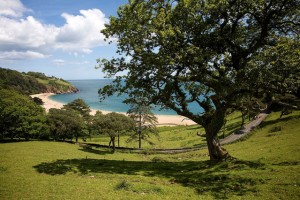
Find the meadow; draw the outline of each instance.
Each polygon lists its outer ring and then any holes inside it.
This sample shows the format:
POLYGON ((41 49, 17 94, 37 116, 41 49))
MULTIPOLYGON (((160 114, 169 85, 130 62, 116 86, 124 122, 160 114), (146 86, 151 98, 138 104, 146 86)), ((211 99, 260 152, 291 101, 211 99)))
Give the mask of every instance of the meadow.
MULTIPOLYGON (((204 135, 205 131, 201 126, 197 125, 183 126, 167 126, 157 127, 158 134, 150 134, 150 138, 146 139, 150 142, 142 141, 142 148, 146 149, 159 148, 180 148, 195 147, 199 146, 206 145, 206 141, 204 135), (198 132, 202 137, 197 135, 198 132)), ((241 115, 239 112, 235 112, 227 117, 227 122, 225 128, 222 128, 219 134, 219 139, 225 137, 231 134, 235 130, 241 127, 241 115)), ((105 135, 97 135, 90 138, 87 138, 86 143, 93 143, 103 145, 108 145, 110 140, 109 136, 105 135)), ((129 136, 127 135, 120 135, 120 147, 138 148, 138 141, 132 141, 128 142, 129 136)), ((249 120, 247 118, 246 122, 249 120)))
MULTIPOLYGON (((220 163, 210 163, 206 149, 177 154, 150 154, 146 152, 140 154, 118 151, 113 154, 106 149, 95 148, 91 150, 82 148, 77 145, 60 142, 35 141, 0 144, 0 199, 148 199, 300 199, 300 153, 300 135, 300 112, 298 111, 279 120, 279 113, 273 113, 255 130, 245 140, 224 146, 235 159, 220 163)), ((202 130, 197 126, 189 127, 160 127, 160 146, 167 147, 194 146, 204 141, 199 136, 195 136, 195 132, 202 130), (197 141, 187 142, 192 139, 197 141)), ((238 118, 233 116, 230 124, 235 124, 230 127, 237 126, 238 118)), ((227 129, 225 134, 230 134, 230 128, 227 129)))

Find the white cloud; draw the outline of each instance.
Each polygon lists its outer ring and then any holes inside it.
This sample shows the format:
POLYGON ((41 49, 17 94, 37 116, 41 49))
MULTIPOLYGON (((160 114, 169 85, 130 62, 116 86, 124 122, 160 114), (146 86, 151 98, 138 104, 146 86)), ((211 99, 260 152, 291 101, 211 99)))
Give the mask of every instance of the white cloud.
POLYGON ((0 3, 0 16, 2 15, 12 17, 21 17, 25 11, 31 11, 25 7, 20 1, 21 0, 1 0, 0 3))
POLYGON ((28 59, 45 58, 49 56, 38 52, 30 51, 0 51, 0 59, 7 60, 21 60, 28 59))
POLYGON ((68 64, 69 65, 83 65, 91 63, 88 61, 75 61, 77 62, 71 61, 66 61, 62 59, 55 59, 51 61, 54 63, 54 64, 59 66, 68 64))
POLYGON ((56 47, 68 51, 72 51, 86 53, 91 53, 93 47, 100 46, 106 44, 104 41, 104 35, 100 34, 100 30, 104 28, 104 24, 108 21, 104 14, 100 10, 96 9, 90 9, 88 10, 80 10, 80 15, 72 15, 65 13, 62 14, 62 17, 66 20, 66 24, 64 26, 60 27, 59 32, 56 38, 56 47))
POLYGON ((32 49, 37 49, 41 50, 47 46, 51 45, 55 41, 55 37, 58 32, 58 28, 52 25, 45 25, 35 19, 31 16, 24 19, 12 19, 4 17, 0 17, 0 27, 5 27, 0 29, 0 50, 5 50, 10 51, 23 49, 27 50, 32 49))
POLYGON ((65 64, 65 60, 60 59, 56 59, 51 61, 56 65, 60 65, 58 66, 63 65, 65 64))
POLYGON ((78 62, 70 62, 70 64, 77 65, 83 65, 91 63, 88 61, 80 61, 78 62))
MULTIPOLYGON (((108 20, 102 12, 98 9, 80 10, 80 15, 72 15, 64 12, 61 16, 65 19, 66 23, 62 26, 57 26, 43 23, 31 16, 24 18, 11 18, 7 16, 20 17, 27 10, 19 0, 4 0, 4 2, 11 2, 6 5, 0 0, 0 14, 5 13, 0 16, 0 51, 7 53, 11 51, 11 55, 24 53, 24 55, 30 52, 35 52, 44 55, 48 54, 56 50, 60 50, 68 52, 76 56, 80 54, 87 54, 91 53, 93 48, 107 44, 104 41, 104 37, 99 31, 104 28, 104 24, 108 22, 108 20)), ((1 58, 5 59, 6 57, 13 58, 13 56, 4 56, 1 58)), ((22 59, 21 55, 18 59, 22 59)), ((44 56, 36 56, 41 58, 44 56)))

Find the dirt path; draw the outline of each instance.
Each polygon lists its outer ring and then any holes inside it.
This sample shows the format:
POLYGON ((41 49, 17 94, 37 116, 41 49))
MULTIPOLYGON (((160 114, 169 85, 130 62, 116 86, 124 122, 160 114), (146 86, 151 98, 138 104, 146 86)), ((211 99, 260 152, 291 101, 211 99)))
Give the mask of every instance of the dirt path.
POLYGON ((264 113, 260 113, 254 120, 244 126, 243 128, 236 131, 230 135, 225 138, 221 140, 220 141, 221 144, 228 144, 240 139, 241 138, 245 136, 252 130, 258 126, 268 115, 269 114, 264 113))
MULTIPOLYGON (((254 120, 247 124, 241 129, 237 130, 233 133, 225 138, 220 140, 220 142, 222 145, 231 143, 236 141, 244 137, 259 125, 268 115, 269 114, 264 113, 260 113, 254 120)), ((207 146, 205 145, 200 145, 202 146, 188 148, 174 149, 162 149, 158 150, 158 152, 163 153, 179 153, 183 152, 199 150, 200 149, 207 148, 207 146)))
MULTIPOLYGON (((236 141, 244 137, 260 124, 268 115, 269 114, 264 113, 260 113, 254 120, 244 126, 243 128, 236 131, 230 135, 225 138, 220 140, 220 142, 222 145, 231 143, 236 141)), ((179 153, 183 152, 199 150, 200 149, 207 148, 206 144, 196 147, 187 148, 169 149, 161 149, 157 150, 157 152, 162 153, 179 153)), ((154 152, 156 152, 155 149, 154 152)))

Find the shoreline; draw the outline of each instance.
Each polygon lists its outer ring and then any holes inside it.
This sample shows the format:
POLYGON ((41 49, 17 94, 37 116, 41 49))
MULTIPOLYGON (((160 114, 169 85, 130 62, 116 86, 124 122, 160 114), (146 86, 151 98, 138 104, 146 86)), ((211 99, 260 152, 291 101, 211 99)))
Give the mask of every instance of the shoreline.
MULTIPOLYGON (((197 124, 191 120, 187 119, 185 117, 177 115, 155 115, 157 118, 158 122, 158 126, 165 126, 184 125, 192 125, 197 124)), ((32 98, 37 97, 41 99, 44 103, 41 107, 45 108, 46 112, 48 112, 50 108, 54 108, 58 109, 62 108, 64 104, 60 102, 55 101, 49 98, 51 96, 57 94, 51 93, 39 93, 41 94, 30 95, 32 98)), ((91 109, 91 113, 89 114, 94 115, 97 111, 101 111, 104 114, 110 113, 113 111, 108 111, 95 109, 91 109)), ((125 114, 127 113, 120 112, 116 112, 119 113, 125 114)))

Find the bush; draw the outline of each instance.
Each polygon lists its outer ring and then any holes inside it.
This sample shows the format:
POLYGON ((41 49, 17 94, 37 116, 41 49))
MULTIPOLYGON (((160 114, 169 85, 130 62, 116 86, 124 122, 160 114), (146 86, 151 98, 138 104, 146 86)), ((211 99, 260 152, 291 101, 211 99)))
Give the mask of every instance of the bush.
POLYGON ((165 162, 167 161, 162 158, 158 156, 156 156, 152 158, 152 162, 158 163, 159 162, 165 162))
POLYGON ((278 132, 282 130, 281 126, 274 126, 276 127, 272 127, 269 131, 269 133, 278 132))
POLYGON ((128 190, 133 186, 125 180, 123 180, 123 181, 116 185, 115 189, 118 190, 128 190))

